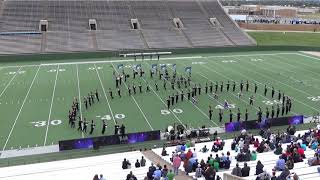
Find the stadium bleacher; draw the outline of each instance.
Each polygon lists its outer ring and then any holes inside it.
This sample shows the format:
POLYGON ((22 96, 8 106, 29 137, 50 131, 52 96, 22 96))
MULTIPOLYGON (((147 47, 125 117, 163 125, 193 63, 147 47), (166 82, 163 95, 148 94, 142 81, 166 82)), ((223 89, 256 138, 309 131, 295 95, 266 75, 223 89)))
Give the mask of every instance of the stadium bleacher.
MULTIPOLYGON (((151 160, 146 157, 146 167, 135 168, 134 164, 137 159, 140 160, 143 155, 140 151, 134 151, 132 152, 120 153, 116 154, 74 159, 59 161, 26 165, 7 167, 0 169, 0 179, 12 180, 21 179, 34 179, 34 180, 46 178, 47 179, 80 179, 78 180, 87 179, 92 179, 94 174, 103 174, 106 179, 110 179, 125 180, 128 173, 132 171, 138 180, 143 180, 147 174, 149 166, 151 165, 151 160), (128 159, 131 164, 131 168, 123 170, 121 167, 124 158, 128 159)), ((209 148, 212 146, 213 142, 208 142, 195 144, 195 147, 190 147, 193 152, 196 148, 197 159, 201 160, 202 159, 206 160, 211 153, 215 158, 215 154, 221 155, 222 151, 225 155, 228 150, 231 155, 231 164, 230 169, 217 172, 217 174, 222 178, 224 173, 230 174, 237 162, 235 158, 237 154, 235 151, 231 150, 232 139, 226 139, 224 148, 216 153, 209 151, 205 153, 198 151, 205 145, 209 148)), ((299 176, 300 180, 311 180, 320 178, 320 175, 317 170, 318 166, 309 166, 307 163, 308 158, 313 157, 315 151, 309 148, 305 152, 306 158, 301 162, 295 163, 293 169, 289 172, 294 172, 299 176)), ((258 153, 257 160, 246 162, 250 168, 250 177, 242 177, 247 180, 255 180, 257 176, 254 174, 257 161, 260 160, 267 172, 271 173, 279 156, 274 154, 272 150, 268 152, 258 153)), ((176 150, 176 146, 172 146, 170 147, 166 147, 169 156, 161 156, 162 148, 158 148, 151 150, 157 155, 169 163, 170 163, 171 153, 176 150)), ((298 131, 294 135, 302 134, 307 131, 298 131)), ((261 141, 263 139, 259 136, 254 136, 261 141)), ((250 150, 254 150, 253 145, 250 145, 250 150)), ((239 162, 240 167, 243 167, 243 162, 239 162)), ((288 143, 281 146, 285 149, 288 143)), ((182 164, 179 170, 184 171, 182 164)), ((276 173, 277 177, 281 172, 277 171, 276 173)), ((194 176, 195 173, 190 173, 189 176, 194 176)), ((204 180, 204 178, 197 178, 197 180, 204 180)))
POLYGON ((118 50, 175 48, 208 47, 240 46, 245 45, 255 45, 255 42, 240 29, 229 17, 224 11, 218 1, 214 0, 188 0, 178 1, 174 0, 162 1, 142 1, 138 0, 128 1, 74 1, 70 0, 58 1, 54 0, 46 1, 24 0, 9 0, 2 3, 3 7, 0 16, 0 32, 27 31, 39 31, 39 24, 40 20, 48 20, 48 32, 34 36, 25 37, 16 35, 4 38, 0 38, 0 53, 24 53, 47 52, 74 51, 118 50), (90 33, 89 26, 89 19, 95 19, 97 23, 97 30, 90 33), (140 29, 132 29, 130 19, 137 19, 140 25, 140 29), (181 20, 183 27, 177 28, 172 20, 177 17, 181 20), (215 26, 210 23, 210 18, 216 18, 221 26, 215 26), (12 51, 6 47, 7 42, 11 47, 18 49, 12 51))

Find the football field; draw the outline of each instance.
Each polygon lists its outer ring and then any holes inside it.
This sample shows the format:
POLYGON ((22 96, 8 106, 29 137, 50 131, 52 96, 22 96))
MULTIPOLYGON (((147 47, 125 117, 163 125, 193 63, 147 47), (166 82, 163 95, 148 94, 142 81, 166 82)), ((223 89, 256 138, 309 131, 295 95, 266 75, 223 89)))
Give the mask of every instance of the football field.
POLYGON ((59 140, 96 136, 101 136, 102 120, 106 121, 108 125, 105 135, 113 135, 115 123, 124 124, 127 132, 137 132, 155 130, 164 131, 169 125, 182 124, 195 128, 203 126, 210 127, 222 126, 225 122, 229 122, 229 110, 224 110, 224 117, 223 122, 218 122, 218 109, 223 107, 225 99, 229 102, 234 115, 234 122, 236 118, 237 108, 244 114, 244 110, 248 108, 250 121, 257 118, 256 112, 260 106, 265 113, 265 108, 282 104, 277 99, 279 90, 292 98, 293 108, 289 115, 300 115, 311 116, 320 111, 320 58, 297 52, 251 52, 249 53, 203 54, 186 54, 163 56, 158 62, 155 57, 135 60, 131 58, 116 58, 72 60, 22 63, 16 62, 0 64, 0 151, 3 150, 57 144, 59 140), (163 80, 159 80, 158 75, 151 78, 149 73, 152 64, 165 65, 171 76, 174 70, 173 64, 176 64, 177 77, 186 77, 185 67, 192 67, 191 86, 200 84, 202 88, 201 95, 197 95, 197 104, 185 99, 182 103, 179 95, 179 102, 167 110, 167 96, 174 94, 179 94, 183 91, 186 95, 187 89, 183 86, 172 90, 169 82, 165 91, 163 87, 163 80), (96 127, 92 135, 72 129, 68 124, 68 112, 75 97, 81 101, 79 115, 89 121, 94 120, 96 127), (124 71, 131 76, 120 86, 122 98, 117 95, 113 73, 115 68, 116 74, 123 70, 116 67, 122 63, 124 71), (205 83, 210 84, 211 80, 215 84, 217 80, 219 85, 224 82, 224 92, 218 92, 219 98, 215 99, 211 93, 205 93, 205 83), (83 97, 97 90, 101 101, 95 101, 87 110, 83 103, 83 97), (250 82, 249 92, 244 92, 242 97, 238 99, 239 85, 241 80, 250 82), (145 73, 143 77, 132 78, 132 66, 140 64, 145 73), (129 97, 127 87, 142 84, 143 93, 138 92, 129 97), (226 90, 227 81, 237 82, 236 91, 232 92, 232 84, 228 93, 226 90), (213 120, 209 120, 208 114, 209 106, 213 107, 213 120), (255 98, 254 106, 249 106, 249 98, 252 94, 255 98), (257 95, 253 92, 254 82, 258 85, 257 95), (269 86, 267 96, 263 95, 265 85, 269 86), (271 87, 275 88, 275 97, 271 99, 271 87), (113 92, 113 100, 109 94, 109 87, 113 92), (150 92, 146 92, 147 83, 150 87, 150 92), (159 91, 155 87, 155 83, 158 83, 159 91))

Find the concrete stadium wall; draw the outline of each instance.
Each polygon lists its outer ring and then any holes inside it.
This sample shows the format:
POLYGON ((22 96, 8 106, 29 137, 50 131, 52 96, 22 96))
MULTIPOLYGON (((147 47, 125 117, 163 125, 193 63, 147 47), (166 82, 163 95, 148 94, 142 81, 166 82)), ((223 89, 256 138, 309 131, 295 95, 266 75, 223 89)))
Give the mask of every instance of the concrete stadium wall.
POLYGON ((64 62, 64 60, 73 61, 77 61, 81 59, 105 58, 109 58, 113 57, 119 59, 120 59, 119 54, 123 53, 144 52, 159 52, 170 51, 174 54, 192 54, 194 55, 202 53, 223 53, 242 52, 265 51, 320 51, 320 47, 296 46, 241 46, 239 47, 227 47, 205 48, 192 48, 170 49, 157 49, 145 51, 141 50, 131 51, 109 51, 87 52, 77 52, 61 53, 39 54, 29 54, 7 55, 0 55, 0 62, 25 62, 32 63, 30 62, 38 63, 42 61, 47 61, 64 62))
POLYGON ((243 23, 238 23, 240 27, 244 29, 255 30, 265 30, 284 31, 312 31, 312 32, 316 31, 320 31, 320 25, 298 24, 299 25, 289 24, 261 24, 243 23))

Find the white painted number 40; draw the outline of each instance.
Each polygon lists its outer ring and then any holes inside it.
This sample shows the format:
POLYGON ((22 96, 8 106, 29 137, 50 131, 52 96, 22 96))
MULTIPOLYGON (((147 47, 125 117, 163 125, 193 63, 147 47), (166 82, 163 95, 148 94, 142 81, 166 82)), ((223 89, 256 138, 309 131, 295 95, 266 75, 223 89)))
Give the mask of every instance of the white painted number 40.
MULTIPOLYGON (((117 119, 124 119, 126 116, 123 114, 116 114, 113 116, 117 119)), ((113 118, 109 115, 103 115, 105 116, 101 117, 101 120, 107 120, 108 121, 112 119, 113 118)))
MULTIPOLYGON (((183 113, 183 110, 182 109, 174 109, 171 111, 177 114, 179 114, 183 113)), ((161 110, 161 114, 164 115, 169 115, 171 112, 168 110, 161 110)))
MULTIPOLYGON (((47 125, 47 121, 36 121, 34 122, 29 122, 31 123, 36 127, 42 127, 47 125)), ((53 126, 59 125, 63 122, 60 120, 51 120, 50 123, 50 125, 55 125, 53 126)))

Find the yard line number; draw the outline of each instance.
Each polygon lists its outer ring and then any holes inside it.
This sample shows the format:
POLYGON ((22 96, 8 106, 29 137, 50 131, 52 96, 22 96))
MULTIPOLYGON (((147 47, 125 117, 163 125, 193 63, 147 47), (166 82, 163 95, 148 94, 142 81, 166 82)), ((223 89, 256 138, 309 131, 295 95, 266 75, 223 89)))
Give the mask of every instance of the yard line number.
POLYGON ((262 101, 263 103, 267 105, 272 105, 270 106, 278 104, 282 104, 282 102, 278 100, 269 100, 271 101, 267 100, 269 101, 262 101))
MULTIPOLYGON (((29 122, 32 124, 36 127, 43 127, 47 125, 47 121, 35 121, 33 122, 29 122)), ((49 126, 50 125, 56 126, 61 124, 63 122, 60 120, 52 120, 49 122, 49 126)))
MULTIPOLYGON (((234 109, 236 107, 235 104, 228 104, 228 109, 234 109)), ((225 109, 222 105, 218 105, 214 108, 217 109, 225 109)))
MULTIPOLYGON (((102 117, 101 116, 95 116, 99 118, 100 117, 102 118, 101 119, 101 120, 105 120, 109 121, 113 119, 112 118, 111 115, 107 114, 103 116, 102 117)), ((123 114, 116 114, 113 116, 117 119, 121 119, 120 120, 125 118, 126 116, 123 114)))
POLYGON ((18 74, 23 74, 27 71, 16 71, 18 72, 12 71, 14 72, 9 72, 5 74, 11 75, 18 74))
POLYGON ((262 62, 263 60, 258 58, 249 59, 253 62, 262 62))
POLYGON ((236 61, 232 60, 224 60, 221 62, 226 63, 236 63, 236 61))
POLYGON ((320 96, 314 96, 310 97, 306 97, 312 101, 320 101, 320 96))
MULTIPOLYGON (((173 109, 172 112, 178 114, 184 113, 183 112, 183 110, 181 109, 175 108, 177 109, 173 109)), ((160 111, 162 115, 168 115, 172 113, 168 110, 162 110, 160 111)))

